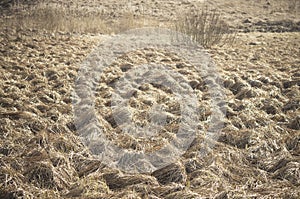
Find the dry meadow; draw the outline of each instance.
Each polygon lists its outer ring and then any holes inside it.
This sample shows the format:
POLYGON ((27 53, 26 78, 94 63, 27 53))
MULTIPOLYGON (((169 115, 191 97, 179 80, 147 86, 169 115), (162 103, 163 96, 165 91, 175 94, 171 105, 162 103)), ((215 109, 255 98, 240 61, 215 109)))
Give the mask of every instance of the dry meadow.
POLYGON ((300 2, 295 0, 186 0, 182 1, 168 0, 75 0, 71 1, 53 0, 18 1, 6 0, 0 2, 0 199, 17 198, 125 198, 172 199, 213 198, 217 199, 236 198, 300 198, 300 2), (153 104, 160 104, 166 108, 167 122, 161 132, 151 140, 122 134, 119 127, 114 120, 111 108, 111 97, 113 90, 113 83, 130 69, 142 64, 166 64, 185 79, 198 97, 199 133, 186 152, 173 163, 156 171, 147 173, 128 173, 116 168, 111 168, 99 159, 84 145, 79 137, 74 120, 74 111, 72 105, 74 86, 81 64, 93 50, 106 39, 129 29, 147 27, 178 28, 185 31, 185 26, 177 26, 191 10, 204 10, 217 13, 216 18, 225 29, 210 29, 208 37, 216 30, 226 36, 215 42, 207 42, 203 44, 218 69, 226 100, 221 108, 227 113, 217 140, 208 140, 205 134, 211 121, 211 110, 209 93, 206 84, 193 65, 181 57, 163 50, 150 48, 129 52, 121 56, 104 71, 98 83, 95 101, 96 114, 107 136, 123 149, 153 151, 170 141, 176 134, 180 119, 180 107, 168 89, 155 84, 147 84, 136 90, 129 100, 134 123, 145 124, 150 121, 146 114, 153 104), (197 152, 204 148, 204 141, 214 143, 212 149, 204 156, 199 157, 197 152))

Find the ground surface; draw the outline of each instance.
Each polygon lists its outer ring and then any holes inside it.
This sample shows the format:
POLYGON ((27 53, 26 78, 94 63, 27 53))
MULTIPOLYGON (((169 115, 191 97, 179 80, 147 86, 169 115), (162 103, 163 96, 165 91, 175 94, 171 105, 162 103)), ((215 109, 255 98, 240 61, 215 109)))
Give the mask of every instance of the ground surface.
MULTIPOLYGON (((299 3, 292 4, 288 1, 262 0, 250 1, 232 0, 228 1, 214 0, 205 3, 220 10, 227 22, 239 30, 234 44, 220 47, 214 47, 208 50, 218 69, 224 86, 223 91, 226 95, 226 103, 222 108, 226 110, 224 127, 210 154, 199 158, 196 152, 203 148, 202 144, 205 137, 201 134, 194 141, 184 155, 175 162, 167 167, 152 173, 140 174, 130 174, 105 166, 105 163, 93 157, 91 152, 82 143, 75 128, 71 94, 74 89, 74 82, 81 64, 97 45, 111 36, 96 34, 76 34, 35 30, 7 28, 1 30, 0 47, 0 198, 67 198, 71 197, 86 198, 300 198, 300 192, 300 60, 299 3)), ((111 118, 110 97, 113 90, 111 84, 113 80, 126 74, 125 66, 135 67, 143 63, 166 63, 175 71, 183 75, 199 98, 199 126, 202 133, 207 130, 211 114, 208 94, 203 80, 189 63, 167 52, 150 49, 143 50, 126 54, 107 70, 101 79, 95 101, 98 119, 105 128, 106 135, 125 148, 153 150, 166 142, 176 134, 172 131, 176 126, 176 121, 180 117, 174 108, 178 107, 170 92, 158 86, 150 84, 139 90, 131 98, 131 108, 138 123, 148 122, 144 114, 152 104, 158 103, 166 107, 168 116, 173 123, 167 124, 163 132, 152 143, 132 137, 122 137, 115 123, 111 118)), ((157 1, 93 1, 89 3, 85 1, 76 1, 74 7, 91 11, 101 8, 109 20, 119 20, 127 7, 137 15, 144 15, 161 25, 167 24, 174 19, 179 11, 203 5, 203 1, 157 1)), ((48 2, 59 3, 55 0, 48 2)))

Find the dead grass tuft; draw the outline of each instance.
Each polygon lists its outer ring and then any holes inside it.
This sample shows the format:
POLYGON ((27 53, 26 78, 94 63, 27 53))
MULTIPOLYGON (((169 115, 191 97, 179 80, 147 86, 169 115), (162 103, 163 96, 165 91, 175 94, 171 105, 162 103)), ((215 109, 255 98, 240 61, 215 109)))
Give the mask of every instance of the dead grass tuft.
POLYGON ((36 164, 32 167, 28 169, 25 173, 26 178, 28 178, 29 182, 40 188, 44 188, 49 189, 57 188, 58 186, 55 181, 54 178, 54 174, 51 166, 47 164, 43 163, 39 163, 41 164, 36 164))
POLYGON ((156 21, 139 16, 134 15, 132 12, 128 11, 124 12, 118 19, 111 19, 110 15, 102 10, 93 11, 89 11, 81 9, 74 3, 65 4, 61 3, 50 3, 46 1, 38 1, 34 3, 18 2, 9 4, 8 9, 10 14, 6 15, 3 20, 3 22, 0 26, 1 28, 7 31, 11 31, 11 29, 15 29, 18 34, 22 29, 39 30, 45 30, 49 32, 59 32, 82 33, 104 34, 117 33, 138 27, 142 27, 146 25, 150 26, 157 25, 156 21))
POLYGON ((54 5, 42 2, 35 5, 29 7, 25 7, 21 5, 15 5, 11 8, 15 14, 7 17, 4 24, 7 27, 11 27, 16 29, 17 31, 21 29, 37 29, 46 30, 50 32, 62 31, 63 32, 93 33, 107 33, 112 31, 107 28, 109 27, 105 23, 104 17, 101 12, 97 13, 84 15, 78 13, 74 10, 70 8, 64 7, 63 5, 55 4, 54 5))
POLYGON ((184 13, 180 13, 176 23, 175 24, 175 30, 186 35, 190 36, 192 40, 197 42, 204 47, 207 48, 217 45, 231 44, 234 40, 236 35, 232 29, 221 19, 221 14, 216 10, 211 9, 205 6, 203 9, 197 10, 192 9, 184 13))

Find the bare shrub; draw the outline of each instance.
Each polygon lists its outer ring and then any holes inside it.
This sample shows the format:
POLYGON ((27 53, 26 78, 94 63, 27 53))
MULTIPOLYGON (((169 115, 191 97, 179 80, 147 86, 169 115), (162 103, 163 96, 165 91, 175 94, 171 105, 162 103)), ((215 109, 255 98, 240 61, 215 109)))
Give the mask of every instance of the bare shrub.
POLYGON ((208 48, 218 44, 218 45, 222 45, 228 43, 233 43, 235 36, 234 30, 233 32, 228 25, 221 19, 221 15, 218 11, 209 9, 206 7, 201 10, 190 10, 177 20, 175 24, 175 29, 179 32, 190 36, 192 40, 197 42, 204 47, 208 48))

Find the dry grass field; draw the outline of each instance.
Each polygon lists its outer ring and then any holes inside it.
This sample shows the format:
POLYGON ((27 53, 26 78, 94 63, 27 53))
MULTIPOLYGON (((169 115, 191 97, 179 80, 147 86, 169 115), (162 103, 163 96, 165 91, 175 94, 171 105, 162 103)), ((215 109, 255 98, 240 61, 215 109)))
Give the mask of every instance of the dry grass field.
MULTIPOLYGON (((53 0, 2 0, 0 4, 0 199, 17 198, 113 198, 184 199, 213 198, 217 199, 236 198, 300 198, 300 2, 296 0, 186 0, 182 1, 168 0, 139 1, 135 0, 75 0, 71 1, 53 0), (112 168, 93 155, 90 149, 83 144, 76 128, 72 103, 74 87, 82 63, 94 49, 107 39, 127 30, 144 27, 156 27, 176 29, 177 25, 192 10, 202 10, 207 7, 218 15, 222 25, 225 37, 215 42, 202 43, 211 57, 218 70, 226 99, 222 107, 226 112, 224 126, 220 132, 217 140, 209 140, 201 132, 206 132, 211 121, 211 110, 209 93, 204 80, 200 77, 193 65, 179 56, 159 49, 142 49, 124 54, 104 71, 98 83, 95 101, 96 115, 107 136, 122 148, 149 151, 155 150, 170 141, 176 134, 180 117, 177 109, 180 109, 172 93, 165 88, 150 83, 137 90, 129 99, 134 121, 142 125, 150 121, 145 114, 155 102, 166 108, 167 120, 163 131, 150 140, 122 134, 112 116, 111 99, 114 81, 126 75, 127 67, 133 68, 142 64, 166 64, 185 79, 198 97, 199 134, 184 154, 171 164, 154 172, 144 173, 129 173, 116 168, 112 168), (197 156, 198 152, 204 148, 204 141, 213 143, 213 147, 205 156, 197 156)), ((205 32, 210 36, 216 29, 205 32)))

